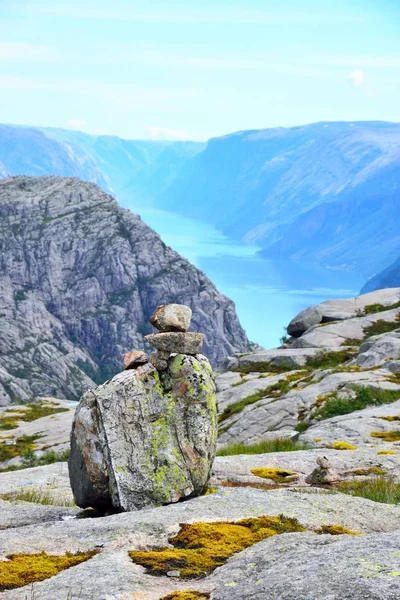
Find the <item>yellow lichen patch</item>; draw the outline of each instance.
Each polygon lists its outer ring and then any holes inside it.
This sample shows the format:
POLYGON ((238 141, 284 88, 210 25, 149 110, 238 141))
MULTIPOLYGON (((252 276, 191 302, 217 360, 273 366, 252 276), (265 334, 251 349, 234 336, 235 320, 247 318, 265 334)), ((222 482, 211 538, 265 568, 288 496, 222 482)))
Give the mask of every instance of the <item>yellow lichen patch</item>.
POLYGON ((274 468, 270 468, 259 468, 251 469, 251 473, 258 477, 266 479, 270 479, 276 483, 285 483, 293 481, 298 479, 298 475, 291 471, 282 469, 274 468))
POLYGON ((359 476, 367 476, 375 474, 376 475, 385 475, 387 472, 383 469, 381 467, 375 466, 371 466, 373 467, 362 468, 352 471, 352 474, 359 476))
POLYGON ((264 539, 274 535, 289 532, 306 531, 296 519, 281 515, 277 517, 265 516, 264 517, 244 519, 236 522, 220 522, 184 524, 177 535, 168 540, 175 547, 146 551, 129 551, 129 556, 136 563, 145 567, 154 575, 166 574, 169 570, 178 570, 181 578, 201 577, 210 573, 216 568, 222 565, 232 555, 264 539))
POLYGON ((394 415, 390 416, 386 416, 376 417, 382 420, 385 420, 391 422, 396 421, 400 421, 400 415, 394 415))
POLYGON ((322 441, 322 438, 320 437, 316 437, 312 439, 314 440, 313 441, 317 443, 322 441))
POLYGON ((159 600, 207 600, 210 598, 210 594, 191 590, 186 590, 184 591, 176 591, 169 594, 159 600))
POLYGON ((52 415, 63 412, 68 412, 69 408, 64 408, 55 403, 42 401, 42 402, 28 404, 24 409, 8 409, 4 415, 0 417, 0 430, 6 430, 18 427, 18 422, 21 421, 31 422, 45 416, 52 415))
POLYGON ((379 432, 371 432, 371 437, 383 439, 381 440, 388 442, 393 442, 400 441, 400 430, 391 430, 393 431, 379 432))
POLYGON ((338 441, 334 442, 328 446, 327 447, 327 448, 339 450, 353 450, 357 449, 357 446, 351 444, 345 441, 340 440, 342 441, 338 441))
POLYGON ((397 451, 393 450, 382 450, 377 452, 378 455, 396 455, 397 453, 397 451))
POLYGON ((362 533, 351 530, 340 525, 323 525, 318 529, 314 532, 320 535, 324 534, 337 535, 341 535, 345 534, 358 536, 363 534, 362 533))
POLYGON ((76 565, 89 559, 95 555, 98 551, 88 551, 90 552, 67 553, 63 556, 55 555, 50 555, 44 552, 35 554, 29 554, 25 553, 8 555, 6 561, 0 560, 0 591, 12 589, 20 587, 52 577, 61 571, 76 565))
POLYGON ((217 492, 217 488, 213 487, 209 487, 204 493, 204 495, 209 495, 213 494, 217 492))

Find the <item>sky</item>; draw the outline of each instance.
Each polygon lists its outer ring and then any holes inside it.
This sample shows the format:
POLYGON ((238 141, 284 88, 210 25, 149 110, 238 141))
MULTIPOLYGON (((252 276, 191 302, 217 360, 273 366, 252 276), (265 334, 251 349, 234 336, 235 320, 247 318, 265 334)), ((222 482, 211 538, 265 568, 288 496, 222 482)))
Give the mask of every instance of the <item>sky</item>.
POLYGON ((128 138, 155 139, 206 139, 239 130, 296 125, 319 121, 400 120, 400 0, 175 0, 138 0, 0 0, 0 123, 69 128, 96 134, 110 134, 128 138))

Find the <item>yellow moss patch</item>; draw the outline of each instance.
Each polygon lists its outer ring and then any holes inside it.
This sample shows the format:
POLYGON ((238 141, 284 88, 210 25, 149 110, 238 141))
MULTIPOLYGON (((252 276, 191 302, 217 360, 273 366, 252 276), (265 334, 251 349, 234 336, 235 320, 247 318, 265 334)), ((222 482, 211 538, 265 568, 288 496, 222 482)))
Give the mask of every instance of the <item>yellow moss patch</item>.
POLYGON ((306 531, 296 519, 282 515, 278 517, 264 516, 264 517, 244 519, 236 522, 221 522, 184 524, 177 535, 168 540, 175 547, 146 551, 129 551, 129 556, 136 563, 146 567, 153 575, 162 575, 171 570, 179 570, 181 578, 201 577, 210 573, 216 568, 222 565, 232 555, 264 539, 274 535, 289 532, 306 531))
POLYGON ((213 494, 217 492, 217 488, 213 487, 209 487, 204 493, 204 495, 209 495, 213 494))
POLYGON ((396 455, 397 453, 397 451, 393 450, 382 450, 377 452, 378 455, 396 455))
POLYGON ((385 420, 391 422, 396 421, 400 421, 400 415, 397 415, 393 416, 386 416, 376 417, 382 420, 385 420))
POLYGON ((315 437, 317 438, 313 438, 313 441, 317 443, 323 440, 322 439, 321 437, 315 437))
POLYGON ((292 481, 298 479, 298 475, 294 472, 282 469, 274 468, 256 468, 251 470, 252 474, 258 477, 266 479, 270 479, 276 483, 284 483, 292 481))
POLYGON ((391 430, 393 431, 379 432, 371 432, 371 437, 383 439, 381 440, 388 442, 393 442, 400 441, 400 430, 391 430))
POLYGON ((357 469, 351 472, 355 475, 362 476, 367 476, 372 474, 381 475, 385 475, 387 472, 383 469, 380 467, 376 466, 372 466, 372 467, 357 469))
POLYGON ((331 449, 342 450, 353 450, 357 449, 357 446, 355 446, 345 441, 337 441, 335 442, 334 442, 328 446, 327 447, 331 449))
POLYGON ((90 552, 67 553, 62 556, 54 555, 50 555, 44 552, 35 554, 29 554, 25 553, 8 555, 6 561, 0 561, 0 591, 12 589, 20 587, 52 577, 61 571, 76 565, 89 559, 95 555, 98 551, 88 551, 90 552))
POLYGON ((337 535, 344 535, 342 534, 354 535, 359 536, 357 535, 362 535, 362 533, 351 530, 344 527, 340 525, 323 525, 318 529, 314 532, 320 535, 324 534, 337 535))
POLYGON ((5 442, 0 443, 0 462, 6 461, 21 455, 30 450, 34 450, 36 446, 35 442, 43 436, 40 434, 36 434, 31 436, 22 436, 16 439, 13 443, 9 443, 5 442))
POLYGON ((210 598, 210 594, 206 593, 189 590, 183 591, 176 591, 169 594, 159 600, 206 600, 210 598))
POLYGON ((68 412, 68 408, 59 407, 57 404, 49 402, 40 402, 26 405, 26 409, 9 409, 4 413, 10 413, 0 417, 0 430, 6 430, 18 427, 19 421, 31 422, 40 418, 62 412, 68 412))

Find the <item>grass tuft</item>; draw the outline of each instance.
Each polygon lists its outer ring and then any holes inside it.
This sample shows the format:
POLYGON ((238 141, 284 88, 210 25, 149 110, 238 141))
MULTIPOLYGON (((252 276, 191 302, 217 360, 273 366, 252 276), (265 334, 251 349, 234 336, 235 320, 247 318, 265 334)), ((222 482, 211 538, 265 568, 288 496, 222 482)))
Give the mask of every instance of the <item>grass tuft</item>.
POLYGON ((7 501, 12 502, 20 501, 44 505, 54 506, 71 507, 76 506, 74 501, 66 496, 61 496, 59 494, 40 488, 39 489, 33 488, 29 488, 27 489, 23 489, 12 492, 1 494, 0 498, 7 501))
POLYGON ((217 452, 217 456, 225 456, 245 454, 249 455, 254 454, 261 454, 275 452, 286 452, 310 449, 310 445, 306 443, 295 441, 289 438, 277 437, 277 438, 265 440, 254 444, 247 445, 243 443, 234 443, 221 448, 217 452))
POLYGON ((391 479, 380 476, 368 479, 362 480, 343 481, 335 485, 336 489, 346 494, 362 497, 376 502, 392 504, 396 504, 400 503, 400 483, 396 482, 391 479))
POLYGON ((372 406, 378 406, 395 402, 400 399, 400 390, 392 390, 378 389, 361 386, 354 386, 355 397, 350 397, 341 398, 335 393, 331 394, 321 406, 315 410, 313 417, 319 420, 329 419, 336 416, 348 414, 372 406))

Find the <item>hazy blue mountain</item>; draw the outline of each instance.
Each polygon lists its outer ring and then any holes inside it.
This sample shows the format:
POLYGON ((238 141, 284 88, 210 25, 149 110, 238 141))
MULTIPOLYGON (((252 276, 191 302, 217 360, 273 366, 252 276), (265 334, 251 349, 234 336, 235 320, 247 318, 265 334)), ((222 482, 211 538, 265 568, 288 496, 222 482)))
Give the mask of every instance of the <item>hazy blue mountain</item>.
POLYGON ((137 140, 126 140, 115 136, 91 135, 76 131, 53 128, 40 128, 5 125, 0 125, 0 178, 12 175, 50 175, 73 176, 96 183, 106 191, 111 192, 121 199, 135 199, 137 203, 144 202, 148 205, 171 183, 186 161, 204 148, 205 144, 198 142, 180 142, 137 140))
POLYGON ((106 183, 101 171, 94 161, 88 158, 84 163, 80 158, 71 148, 49 138, 39 130, 34 128, 0 125, 0 177, 5 177, 9 175, 21 175, 26 174, 38 176, 43 175, 62 174, 66 176, 78 177, 92 181, 106 188, 106 183))
POLYGON ((40 128, 44 134, 71 149, 83 164, 87 161, 94 162, 101 171, 110 190, 120 198, 134 198, 138 201, 145 201, 148 205, 157 196, 173 181, 185 162, 204 148, 205 144, 198 142, 181 142, 122 139, 116 136, 109 136, 103 135, 95 136, 75 131, 51 128, 40 128))
POLYGON ((388 267, 381 272, 375 275, 370 279, 369 279, 360 292, 361 294, 380 289, 385 288, 400 287, 400 255, 399 258, 388 267))
POLYGON ((205 150, 187 162, 177 178, 157 201, 162 207, 211 222, 226 233, 243 240, 255 242, 264 248, 263 256, 308 260, 334 267, 354 268, 369 276, 385 265, 400 247, 400 242, 396 233, 400 224, 399 202, 400 168, 400 124, 377 122, 356 122, 352 123, 320 123, 299 127, 246 131, 210 140, 205 150))

